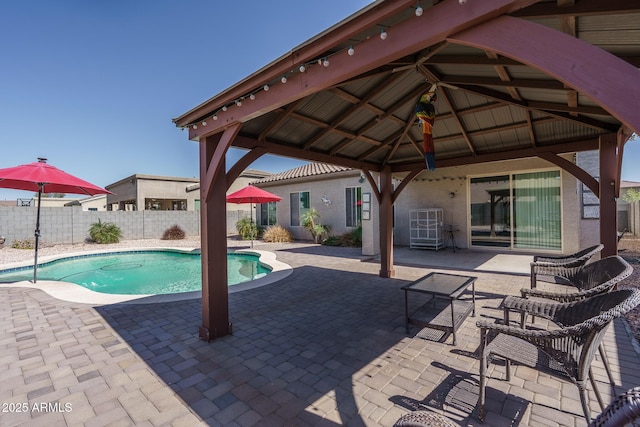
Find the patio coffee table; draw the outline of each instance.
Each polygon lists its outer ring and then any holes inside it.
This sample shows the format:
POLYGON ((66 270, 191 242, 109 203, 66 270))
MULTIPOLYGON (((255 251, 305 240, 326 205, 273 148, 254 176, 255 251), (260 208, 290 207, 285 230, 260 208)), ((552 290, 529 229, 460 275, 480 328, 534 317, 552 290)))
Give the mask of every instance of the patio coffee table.
POLYGON ((452 333, 453 337, 453 345, 456 345, 456 331, 471 312, 475 318, 475 281, 477 277, 433 272, 401 288, 405 293, 405 304, 406 332, 409 333, 409 324, 452 333), (430 299, 411 314, 409 314, 409 306, 408 297, 409 291, 431 295, 430 299), (460 296, 472 285, 472 301, 460 300, 460 296), (437 303, 444 301, 449 304, 437 303))

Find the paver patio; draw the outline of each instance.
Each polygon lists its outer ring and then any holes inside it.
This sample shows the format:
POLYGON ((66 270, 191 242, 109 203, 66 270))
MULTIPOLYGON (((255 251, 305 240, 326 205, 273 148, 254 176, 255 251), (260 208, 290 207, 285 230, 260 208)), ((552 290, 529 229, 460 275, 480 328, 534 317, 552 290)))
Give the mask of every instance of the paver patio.
MULTIPOLYGON (((456 256, 469 257, 469 250, 436 254, 425 251, 407 253, 405 266, 400 251, 396 255, 396 279, 378 278, 379 263, 362 261, 359 249, 298 245, 265 245, 259 249, 275 250, 278 259, 294 267, 293 273, 282 281, 264 287, 230 294, 230 313, 234 334, 206 344, 198 339, 201 312, 200 299, 157 304, 122 304, 96 307, 56 300, 40 290, 21 288, 0 288, 0 403, 0 426, 114 425, 331 426, 391 426, 402 415, 416 408, 427 408, 446 415, 462 425, 479 425, 473 412, 478 394, 478 361, 474 354, 480 339, 474 322, 478 318, 501 318, 500 301, 505 294, 515 294, 528 283, 528 276, 476 270, 477 317, 467 319, 459 332, 457 347, 450 340, 434 342, 415 337, 416 329, 405 335, 403 285, 434 270, 415 263, 437 264, 456 256)), ((503 381, 504 366, 492 364, 487 392, 487 425, 585 425, 575 385, 519 366, 510 382, 503 381)), ((605 345, 619 387, 612 392, 600 359, 593 366, 604 399, 640 383, 640 359, 623 321, 616 321, 607 334, 605 345)), ((593 415, 601 412, 591 392, 593 415)))

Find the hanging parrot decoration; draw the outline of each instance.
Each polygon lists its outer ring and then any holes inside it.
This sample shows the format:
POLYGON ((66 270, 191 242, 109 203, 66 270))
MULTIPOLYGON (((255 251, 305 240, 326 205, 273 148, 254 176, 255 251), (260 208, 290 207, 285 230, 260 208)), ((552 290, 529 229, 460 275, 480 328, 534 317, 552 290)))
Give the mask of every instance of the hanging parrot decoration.
POLYGON ((421 96, 415 108, 415 114, 422 126, 423 136, 424 154, 425 162, 427 169, 431 171, 435 170, 435 149, 432 132, 435 119, 435 108, 433 104, 437 99, 436 88, 436 84, 433 84, 428 91, 421 96))

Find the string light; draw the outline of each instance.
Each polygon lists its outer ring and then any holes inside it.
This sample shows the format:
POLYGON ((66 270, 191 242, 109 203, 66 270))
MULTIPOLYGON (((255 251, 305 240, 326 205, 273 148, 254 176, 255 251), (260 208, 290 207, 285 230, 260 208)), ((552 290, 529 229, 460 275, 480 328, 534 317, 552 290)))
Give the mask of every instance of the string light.
MULTIPOLYGON (((330 66, 329 58, 341 52, 334 52, 328 55, 299 65, 297 70, 301 73, 305 73, 310 65, 321 65, 325 68, 330 66)), ((256 94, 260 89, 255 89, 254 91, 234 101, 235 105, 239 107, 242 105, 242 100, 247 97, 252 101, 256 99, 256 94)), ((218 121, 218 112, 221 111, 225 112, 228 111, 228 105, 223 105, 222 107, 215 111, 211 117, 214 121, 218 121)), ((380 40, 386 40, 388 36, 387 29, 389 27, 382 26, 379 34, 380 40)), ((419 17, 423 15, 424 10, 419 1, 414 11, 416 16, 419 17)), ((284 74, 280 79, 281 83, 287 83, 288 79, 287 75, 295 74, 296 71, 292 70, 289 72, 284 74)), ((349 56, 354 56, 355 52, 353 45, 350 45, 346 51, 349 56)), ((265 92, 270 91, 270 84, 266 83, 260 88, 265 92)), ((193 123, 185 126, 182 129, 188 128, 190 125, 194 130, 197 129, 197 124, 193 123)), ((459 4, 462 5, 467 4, 467 0, 458 0, 459 4)), ((201 124, 203 127, 207 125, 207 121, 202 121, 201 124)))
POLYGON ((459 0, 459 4, 462 5, 466 4, 467 0, 459 0))

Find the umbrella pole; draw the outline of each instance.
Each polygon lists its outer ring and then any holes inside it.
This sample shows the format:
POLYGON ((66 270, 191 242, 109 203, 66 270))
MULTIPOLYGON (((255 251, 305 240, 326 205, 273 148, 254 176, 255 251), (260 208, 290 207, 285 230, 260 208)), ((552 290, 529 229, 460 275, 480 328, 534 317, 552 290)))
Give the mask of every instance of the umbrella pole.
POLYGON ((37 271, 38 248, 40 233, 40 210, 41 204, 42 186, 43 185, 39 184, 38 196, 37 217, 36 221, 35 238, 35 249, 34 264, 34 268, 33 283, 36 283, 37 271))
POLYGON ((253 208, 251 198, 250 200, 250 224, 251 242, 251 248, 253 248, 253 218, 252 214, 253 212, 253 208))

